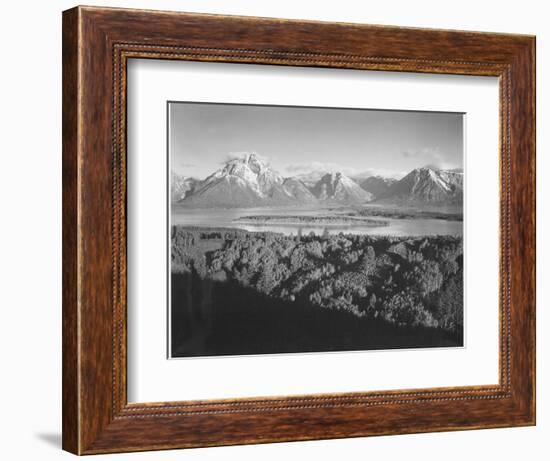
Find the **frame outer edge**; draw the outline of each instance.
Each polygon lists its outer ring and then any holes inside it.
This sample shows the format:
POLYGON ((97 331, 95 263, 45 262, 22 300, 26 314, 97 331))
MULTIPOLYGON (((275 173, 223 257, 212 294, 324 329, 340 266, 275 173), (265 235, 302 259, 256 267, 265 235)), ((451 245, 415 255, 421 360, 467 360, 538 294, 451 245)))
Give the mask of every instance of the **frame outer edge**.
MULTIPOLYGON (((299 419, 310 425, 306 432, 287 434, 288 428, 283 423, 278 435, 265 429, 274 421, 282 421, 266 411, 259 420, 250 415, 199 415, 192 417, 174 414, 173 422, 162 428, 169 442, 154 443, 141 439, 158 429, 165 420, 158 415, 144 420, 141 415, 135 419, 121 418, 110 388, 107 394, 107 384, 114 375, 106 372, 107 357, 116 344, 108 342, 115 330, 108 313, 110 288, 106 281, 113 270, 107 263, 105 242, 112 238, 111 218, 102 205, 113 199, 110 194, 115 179, 107 168, 107 141, 102 137, 109 128, 107 100, 112 97, 106 70, 112 68, 110 52, 114 43, 131 30, 122 25, 129 10, 77 7, 63 13, 63 449, 76 454, 109 453, 113 452, 315 439, 446 430, 457 430, 528 425, 534 421, 534 304, 533 292, 522 305, 524 311, 519 322, 520 336, 529 340, 515 364, 515 373, 525 373, 527 365, 531 373, 522 376, 522 388, 532 390, 527 397, 511 400, 506 408, 510 413, 510 419, 505 420, 503 414, 491 421, 483 421, 481 413, 493 405, 489 399, 462 403, 471 407, 472 415, 481 414, 479 421, 461 420, 437 428, 420 424, 405 428, 401 427, 369 431, 363 428, 350 432, 322 431, 310 421, 311 411, 306 409, 287 416, 294 427, 299 419), (260 421, 264 423, 264 431, 252 437, 244 437, 241 432, 252 424, 256 430, 260 421), (198 422, 200 438, 188 438, 189 430, 198 422), (188 437, 173 442, 174 434, 188 437), (98 139, 91 139, 89 135, 100 132, 98 139), (530 414, 525 411, 526 405, 532 409, 530 414), (98 244, 101 248, 102 255, 95 249, 98 244)), ((523 213, 534 213, 534 126, 534 80, 527 79, 527 91, 522 91, 525 101, 533 104, 527 111, 531 117, 526 123, 523 142, 529 144, 521 164, 530 166, 521 179, 521 186, 528 193, 523 196, 523 213)), ((499 55, 500 63, 514 61, 520 48, 528 73, 534 69, 534 40, 524 37, 498 36, 504 43, 493 43, 497 38, 489 34, 484 37, 498 52, 508 42, 509 47, 499 55)), ((314 413, 320 415, 325 422, 340 421, 351 429, 368 413, 355 411, 354 421, 348 421, 343 415, 344 410, 317 408, 314 413)), ((242 20, 225 16, 237 44, 241 42, 240 29, 242 20)), ((288 20, 288 26, 330 27, 330 22, 325 25, 288 20)), ((426 401, 427 405, 443 410, 458 403, 452 397, 447 405, 426 401)), ((534 287, 534 265, 524 276, 529 288, 534 287)), ((533 230, 528 230, 526 246, 534 250, 533 230)), ((193 22, 203 15, 177 15, 193 22)), ((472 56, 481 54, 476 43, 470 40, 465 44, 478 50, 472 56)), ((452 31, 439 33, 461 41, 452 31)), ((143 26, 143 20, 141 26, 137 33, 148 33, 150 28, 143 26)), ((535 255, 530 253, 522 261, 532 262, 535 255)), ((174 42, 180 40, 178 29, 174 29, 174 42)), ((406 404, 397 410, 412 411, 406 404)), ((367 31, 367 25, 353 28, 367 31)), ((457 47, 454 39, 446 45, 457 47)), ((418 35, 420 31, 409 30, 410 34, 418 35)), ((527 221, 534 224, 534 214, 527 221)), ((480 58, 487 60, 485 50, 480 58)), ((277 20, 265 21, 278 25, 277 20)), ((269 43, 271 39, 258 35, 269 43)), ((199 40, 191 43, 203 46, 199 40)), ((361 42, 355 46, 360 50, 361 42)))
POLYGON ((512 393, 514 402, 514 417, 518 425, 531 426, 536 425, 536 340, 535 336, 536 330, 535 316, 536 304, 536 186, 535 182, 536 162, 535 137, 535 39, 531 36, 510 62, 510 89, 511 93, 510 138, 510 199, 511 233, 510 242, 511 314, 510 325, 512 333, 511 342, 512 393))
POLYGON ((80 454, 80 381, 79 377, 80 359, 78 324, 79 270, 78 240, 79 202, 79 109, 80 101, 79 74, 80 11, 77 7, 63 12, 62 17, 62 449, 75 454, 80 454))
POLYGON ((525 70, 525 75, 527 91, 527 104, 529 115, 525 141, 529 155, 529 164, 527 180, 529 195, 528 199, 529 217, 531 221, 530 244, 530 257, 531 267, 529 272, 531 297, 530 301, 528 322, 529 356, 526 365, 529 369, 530 388, 527 419, 529 425, 536 426, 537 422, 537 341, 536 333, 537 329, 536 321, 537 313, 537 211, 537 183, 536 179, 537 165, 537 136, 536 132, 537 122, 536 100, 537 92, 536 80, 537 70, 537 64, 536 51, 537 41, 535 36, 528 38, 526 57, 527 64, 525 70))
MULTIPOLYGON (((537 228, 536 224, 537 214, 537 185, 536 178, 537 126, 536 122, 537 116, 536 106, 537 94, 536 73, 537 67, 537 41, 536 36, 533 36, 530 50, 532 63, 531 69, 532 75, 531 83, 532 87, 532 97, 531 104, 533 128, 531 144, 533 158, 533 167, 531 172, 532 176, 530 179, 534 187, 533 198, 533 203, 531 212, 533 216, 534 224, 534 241, 536 246, 536 241, 537 228)), ((532 424, 536 427, 537 421, 537 367, 536 348, 537 343, 536 324, 537 302, 537 293, 536 289, 537 279, 536 274, 537 270, 536 261, 536 247, 534 256, 535 264, 532 275, 534 280, 534 313, 532 321, 532 338, 534 351, 531 365, 532 369, 533 391, 531 407, 532 413, 532 424)))
POLYGON ((536 147, 537 143, 536 138, 536 71, 537 65, 536 50, 537 44, 536 36, 532 36, 529 43, 528 50, 529 66, 528 70, 531 74, 531 80, 527 83, 530 85, 529 102, 531 129, 528 141, 531 152, 531 158, 529 176, 528 180, 531 187, 532 200, 531 207, 531 217, 533 224, 533 256, 532 254, 533 267, 531 273, 533 288, 532 287, 533 299, 531 310, 530 325, 531 347, 530 376, 532 388, 531 392, 530 413, 529 423, 535 427, 537 424, 537 362, 536 351, 537 345, 536 324, 537 302, 537 290, 536 292, 537 279, 536 275, 537 269, 537 255, 536 251, 537 239, 537 197, 537 189, 536 176, 537 162, 536 155, 537 151, 536 147))

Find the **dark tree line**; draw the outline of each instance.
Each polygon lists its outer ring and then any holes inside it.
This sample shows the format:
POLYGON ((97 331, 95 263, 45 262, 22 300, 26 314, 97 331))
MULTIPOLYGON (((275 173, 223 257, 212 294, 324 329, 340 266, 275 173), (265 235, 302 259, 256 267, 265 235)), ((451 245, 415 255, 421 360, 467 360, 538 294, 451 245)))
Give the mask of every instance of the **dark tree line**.
POLYGON ((399 326, 433 327, 454 333, 461 333, 463 326, 463 252, 461 237, 441 236, 406 238, 355 235, 347 234, 317 236, 313 234, 290 237, 273 233, 249 233, 242 230, 193 228, 175 226, 172 230, 172 272, 177 273, 196 273, 201 278, 219 282, 230 281, 255 290, 271 298, 276 298, 292 303, 308 303, 321 309, 348 312, 359 318, 381 320, 399 326))

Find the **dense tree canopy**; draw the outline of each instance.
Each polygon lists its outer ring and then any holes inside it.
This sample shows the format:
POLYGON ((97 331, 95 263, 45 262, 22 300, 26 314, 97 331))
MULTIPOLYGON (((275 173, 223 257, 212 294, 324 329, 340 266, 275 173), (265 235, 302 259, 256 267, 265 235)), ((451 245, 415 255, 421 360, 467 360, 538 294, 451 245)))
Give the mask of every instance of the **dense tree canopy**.
POLYGON ((291 237, 274 233, 253 233, 232 229, 205 229, 176 226, 172 228, 172 272, 195 272, 201 277, 221 281, 230 279, 267 295, 293 302, 299 300, 324 309, 348 311, 358 317, 380 319, 398 325, 435 327, 454 332, 463 331, 463 295, 462 238, 449 236, 411 237, 387 237, 346 234, 330 235, 326 232, 321 236, 310 234, 291 237))

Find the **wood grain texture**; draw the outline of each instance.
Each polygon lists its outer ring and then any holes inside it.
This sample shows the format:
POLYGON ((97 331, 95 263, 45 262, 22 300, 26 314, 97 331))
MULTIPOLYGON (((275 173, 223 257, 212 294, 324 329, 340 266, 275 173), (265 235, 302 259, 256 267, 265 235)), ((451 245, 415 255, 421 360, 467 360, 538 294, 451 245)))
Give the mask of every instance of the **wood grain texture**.
POLYGON ((535 422, 535 180, 534 37, 525 36, 343 24, 84 7, 78 7, 63 14, 63 448, 77 454, 299 440, 529 425, 535 422), (499 385, 437 389, 205 401, 127 404, 126 392, 126 62, 130 58, 165 59, 441 73, 499 76, 500 80, 501 236, 500 324, 499 385))
POLYGON ((62 300, 62 398, 63 402, 62 443, 64 449, 73 452, 79 452, 79 414, 78 409, 79 391, 78 372, 79 368, 78 353, 78 254, 77 246, 78 198, 78 170, 77 166, 78 152, 77 142, 78 134, 78 10, 71 10, 63 16, 62 75, 62 103, 63 107, 62 124, 62 241, 62 283, 63 287, 62 300))

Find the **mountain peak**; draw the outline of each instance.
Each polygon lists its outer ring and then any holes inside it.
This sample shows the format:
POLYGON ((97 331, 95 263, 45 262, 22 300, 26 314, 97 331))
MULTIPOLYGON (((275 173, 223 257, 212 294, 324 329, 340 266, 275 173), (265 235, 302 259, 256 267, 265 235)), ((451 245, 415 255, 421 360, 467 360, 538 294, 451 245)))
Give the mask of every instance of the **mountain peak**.
POLYGON ((426 173, 439 171, 439 169, 434 167, 430 165, 426 165, 426 166, 416 168, 409 173, 409 174, 414 173, 426 173))
POLYGON ((456 168, 445 168, 439 167, 432 165, 425 165, 427 166, 420 167, 413 170, 411 171, 416 172, 429 172, 431 171, 436 173, 463 173, 463 168, 458 167, 456 168))
POLYGON ((250 166, 265 167, 268 165, 257 153, 253 152, 243 152, 229 159, 225 164, 234 164, 236 163, 241 164, 245 164, 250 166))
POLYGON ((447 170, 438 169, 428 165, 424 167, 414 169, 400 180, 394 183, 384 194, 379 197, 382 199, 413 202, 436 203, 462 203, 463 181, 463 174, 447 170))
POLYGON ((252 152, 246 152, 230 159, 218 170, 205 179, 185 201, 190 205, 200 207, 242 207, 270 205, 276 203, 285 203, 292 200, 292 194, 283 187, 284 179, 275 171, 258 155, 252 152))
POLYGON ((334 183, 337 181, 341 180, 343 176, 341 172, 328 172, 322 176, 320 180, 323 181, 331 181, 329 182, 334 183))
POLYGON ((320 200, 343 203, 362 203, 372 200, 372 195, 360 187, 357 183, 347 176, 340 172, 337 171, 324 174, 312 189, 313 194, 320 200))

